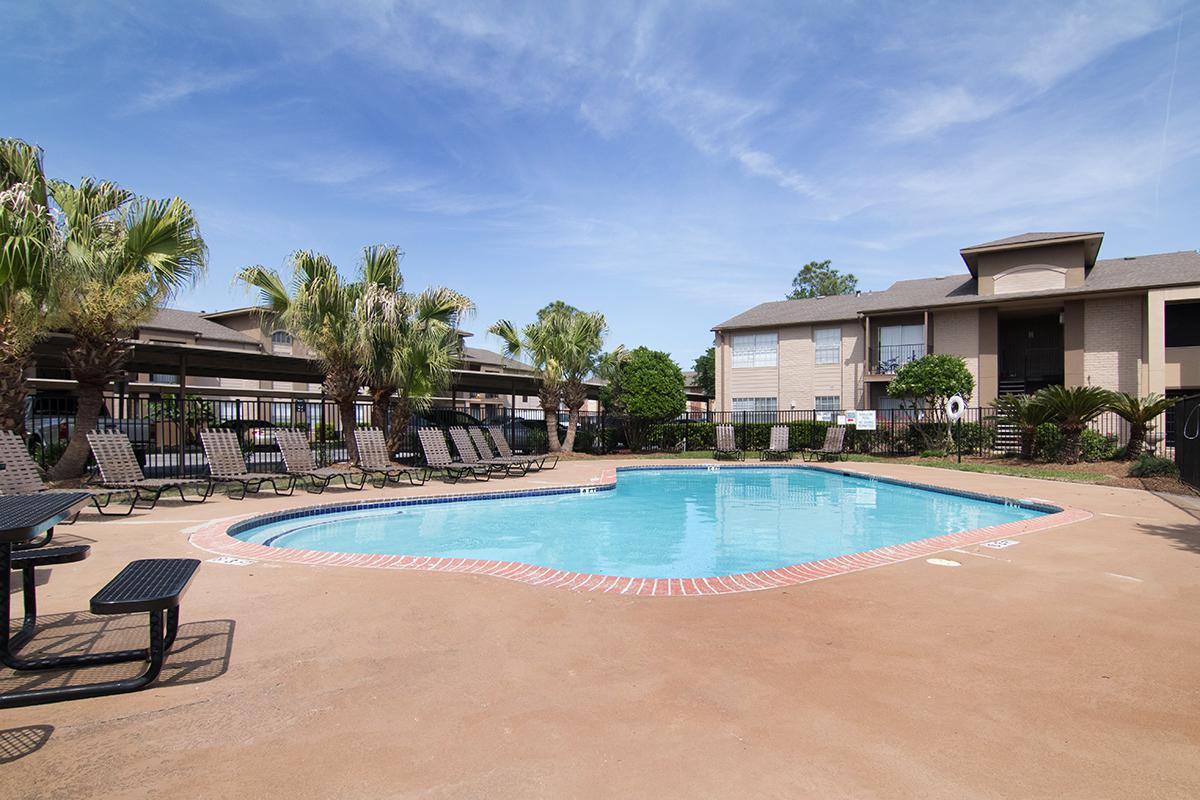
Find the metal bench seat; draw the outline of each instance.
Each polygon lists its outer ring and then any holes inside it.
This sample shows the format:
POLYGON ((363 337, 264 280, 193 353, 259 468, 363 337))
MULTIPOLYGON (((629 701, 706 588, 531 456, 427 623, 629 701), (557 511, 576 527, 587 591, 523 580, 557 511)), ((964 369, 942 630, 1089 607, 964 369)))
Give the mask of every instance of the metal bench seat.
POLYGON ((161 611, 178 607, 181 598, 201 563, 196 559, 142 559, 131 562, 115 577, 91 598, 90 605, 93 614, 103 615, 161 611))

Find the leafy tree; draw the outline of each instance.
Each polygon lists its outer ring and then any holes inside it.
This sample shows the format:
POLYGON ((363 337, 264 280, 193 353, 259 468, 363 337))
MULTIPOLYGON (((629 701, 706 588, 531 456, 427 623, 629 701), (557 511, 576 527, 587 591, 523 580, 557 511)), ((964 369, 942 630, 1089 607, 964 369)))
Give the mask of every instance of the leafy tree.
POLYGON ((683 413, 686 407, 686 400, 682 372, 669 354, 639 346, 617 362, 612 370, 606 394, 606 405, 615 413, 626 417, 626 439, 632 450, 641 450, 644 446, 648 429, 651 425, 667 421, 683 413))
POLYGON ((24 409, 28 391, 24 373, 32 362, 32 349, 52 328, 52 310, 47 303, 53 265, 62 259, 64 245, 52 214, 40 149, 17 139, 0 139, 0 428, 24 436, 24 409))
POLYGON ((64 249, 51 270, 51 304, 57 309, 59 324, 73 337, 64 354, 73 378, 78 382, 78 404, 74 431, 65 451, 50 474, 55 480, 80 476, 91 452, 85 435, 97 425, 102 408, 104 388, 123 373, 133 331, 157 312, 179 289, 191 285, 206 269, 207 252, 193 209, 181 199, 157 200, 138 197, 114 184, 85 178, 76 186, 60 181, 50 181, 50 194, 62 215, 59 227, 64 249))
POLYGON ((1130 424, 1130 434, 1125 453, 1125 459, 1136 460, 1142 455, 1147 435, 1153 428, 1156 418, 1178 402, 1178 398, 1169 398, 1153 393, 1141 398, 1130 393, 1114 393, 1110 398, 1110 409, 1130 424))
POLYGON ((954 447, 947 407, 948 399, 957 394, 968 402, 975 387, 974 379, 962 358, 946 354, 930 354, 909 362, 901 367, 888 385, 888 396, 907 399, 913 414, 925 413, 928 424, 915 426, 926 443, 928 449, 950 449, 954 447))
POLYGON ((573 449, 580 411, 587 398, 585 381, 598 367, 607 326, 603 314, 596 312, 583 312, 561 301, 554 301, 539 311, 537 321, 519 329, 508 320, 500 320, 489 328, 488 332, 504 341, 505 353, 511 357, 527 356, 540 374, 539 401, 545 416, 549 449, 553 452, 573 449), (560 403, 566 405, 568 412, 568 425, 565 439, 560 443, 557 428, 557 416, 560 403))
POLYGON ((1056 385, 1045 387, 1037 392, 1033 401, 1046 409, 1049 413, 1052 421, 1057 424, 1063 434, 1062 457, 1065 463, 1076 463, 1080 460, 1082 432, 1090 422, 1109 409, 1113 393, 1099 387, 1086 386, 1067 387, 1056 385))
POLYGON ((827 296, 853 294, 857 287, 857 278, 852 274, 844 274, 832 267, 831 260, 811 261, 802 268, 792 280, 793 289, 786 299, 800 299, 827 296))
POLYGON ((998 397, 993 403, 996 418, 999 422, 1016 428, 1020 437, 1021 457, 1025 459, 1032 459, 1036 432, 1039 426, 1049 421, 1051 412, 1043 405, 1034 401, 1032 396, 1024 394, 1011 394, 998 397))
POLYGON ((709 397, 716 397, 715 347, 709 347, 703 355, 695 359, 693 366, 696 376, 697 385, 705 389, 709 397))

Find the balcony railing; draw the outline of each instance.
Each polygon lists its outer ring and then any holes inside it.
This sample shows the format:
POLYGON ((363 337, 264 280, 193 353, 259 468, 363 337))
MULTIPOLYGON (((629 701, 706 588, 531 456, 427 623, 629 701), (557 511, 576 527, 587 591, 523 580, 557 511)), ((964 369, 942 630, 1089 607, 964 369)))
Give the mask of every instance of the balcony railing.
POLYGON ((901 344, 899 345, 883 345, 871 349, 868 367, 870 373, 884 375, 895 374, 898 369, 908 363, 927 354, 925 344, 901 344))

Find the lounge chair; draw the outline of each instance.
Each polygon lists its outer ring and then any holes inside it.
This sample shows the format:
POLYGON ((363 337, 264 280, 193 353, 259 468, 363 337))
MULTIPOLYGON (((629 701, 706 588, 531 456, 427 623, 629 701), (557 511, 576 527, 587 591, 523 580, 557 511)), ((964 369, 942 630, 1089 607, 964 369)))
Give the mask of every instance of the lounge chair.
POLYGON ((356 468, 366 476, 379 476, 379 481, 375 484, 376 488, 381 488, 390 480, 399 485, 400 478, 407 478, 412 485, 422 485, 429 479, 429 470, 425 468, 405 466, 394 462, 389 457, 387 444, 383 431, 378 428, 357 428, 354 433, 358 455, 358 464, 356 468))
POLYGON ((257 493, 263 485, 269 483, 276 495, 291 496, 294 490, 296 480, 293 476, 275 473, 252 472, 248 471, 236 432, 229 430, 207 430, 200 433, 201 442, 209 465, 210 477, 215 482, 239 484, 242 492, 236 496, 231 492, 229 496, 234 499, 241 500, 249 493, 257 493), (280 482, 286 483, 286 491, 280 488, 280 482))
MULTIPOLYGON (((500 457, 505 458, 513 458, 514 454, 504 434, 501 426, 493 425, 488 427, 488 431, 500 457)), ((558 464, 559 456, 548 454, 528 457, 538 459, 536 470, 547 469, 552 469, 558 464), (546 462, 552 457, 553 461, 547 467, 546 462)))
POLYGON ((821 448, 813 449, 803 449, 802 454, 805 461, 814 460, 836 460, 844 454, 844 448, 845 426, 835 426, 827 428, 825 441, 821 448))
POLYGON ((792 451, 789 444, 789 430, 787 426, 781 425, 771 427, 769 447, 761 452, 759 460, 790 460, 792 456, 792 451))
POLYGON ((100 485, 107 489, 135 491, 134 506, 146 499, 150 501, 148 509, 154 508, 161 495, 168 491, 177 491, 184 502, 202 503, 212 495, 215 485, 210 479, 154 479, 146 478, 137 460, 136 455, 126 435, 120 432, 92 432, 86 435, 100 473, 100 485), (184 487, 199 486, 203 487, 199 496, 189 500, 184 492, 184 487))
MULTIPOLYGON (((21 437, 10 431, 0 431, 0 462, 5 466, 0 471, 0 495, 45 494, 86 492, 91 495, 91 505, 103 516, 127 516, 134 510, 135 491, 81 487, 77 489, 57 489, 46 486, 37 467, 21 437), (106 511, 115 495, 122 495, 129 498, 129 506, 123 510, 106 511)), ((76 512, 66 524, 72 524, 82 512, 76 512)), ((51 541, 49 536, 38 542, 39 546, 51 541)))
POLYGON ((303 432, 293 429, 272 429, 273 433, 282 456, 286 473, 296 479, 309 478, 308 492, 322 493, 333 480, 341 480, 345 488, 360 490, 364 488, 366 481, 366 475, 360 472, 353 472, 327 467, 319 468, 314 462, 308 439, 303 432), (360 479, 356 484, 351 480, 357 475, 360 479))
POLYGON ((541 458, 534 456, 518 456, 514 455, 506 456, 502 454, 493 453, 491 445, 483 428, 477 427, 468 428, 468 433, 477 450, 486 459, 510 464, 510 470, 519 470, 519 475, 524 475, 536 467, 541 458))
MULTIPOLYGON (((514 463, 501 459, 482 457, 477 451, 465 428, 456 426, 448 429, 449 434, 458 453, 460 461, 466 465, 475 466, 485 466, 495 474, 507 476, 511 474, 514 463)), ((524 475, 524 470, 520 473, 524 475)))
POLYGON ((744 460, 744 452, 737 447, 733 426, 729 424, 716 425, 715 438, 714 458, 719 459, 744 460))
POLYGON ((427 466, 433 471, 441 471, 449 481, 455 482, 469 475, 477 480, 489 480, 493 471, 485 465, 471 465, 453 461, 445 437, 439 428, 420 428, 417 433, 424 455, 427 466))

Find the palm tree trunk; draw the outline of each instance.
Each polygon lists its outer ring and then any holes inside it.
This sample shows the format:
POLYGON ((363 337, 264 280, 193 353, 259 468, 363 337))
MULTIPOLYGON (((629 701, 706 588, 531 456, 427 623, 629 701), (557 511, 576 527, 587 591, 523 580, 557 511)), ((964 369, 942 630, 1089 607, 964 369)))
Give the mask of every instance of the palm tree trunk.
POLYGON ((370 386, 369 391, 372 398, 371 421, 372 426, 380 429, 387 433, 389 426, 389 417, 388 413, 392 398, 397 390, 395 386, 370 386))
POLYGON ((10 431, 26 439, 25 422, 25 409, 28 392, 25 379, 25 372, 28 365, 28 359, 0 358, 0 429, 10 431))
POLYGON ((390 420, 390 428, 387 435, 387 440, 389 448, 389 455, 404 451, 412 450, 411 444, 405 441, 408 436, 408 428, 412 418, 412 405, 408 398, 404 396, 396 398, 393 411, 390 420))
POLYGON ((1063 426, 1063 439, 1062 454, 1063 462, 1067 464, 1074 464, 1079 462, 1081 454, 1081 440, 1083 427, 1063 426))
POLYGON ((1145 444, 1145 440, 1147 433, 1147 425, 1136 423, 1131 423, 1130 428, 1130 436, 1126 447, 1125 458, 1131 460, 1136 460, 1142 454, 1145 444))
POLYGON ((568 422, 567 429, 562 447, 565 452, 573 452, 575 439, 579 418, 579 408, 568 408, 568 422))
POLYGON ((98 383, 88 381, 78 383, 78 402, 73 431, 67 447, 50 472, 50 479, 59 480, 76 478, 82 475, 90 454, 90 447, 85 435, 95 429, 98 423, 103 405, 103 390, 108 382, 98 383))
POLYGON ((348 461, 353 464, 358 460, 357 445, 354 435, 354 431, 356 427, 355 404, 354 396, 340 398, 336 401, 347 451, 348 461))
POLYGON ((357 448, 354 436, 356 425, 355 404, 361 384, 360 376, 355 369, 333 370, 326 374, 324 388, 327 395, 334 403, 337 408, 343 437, 346 444, 348 459, 351 463, 357 463, 357 448))
POLYGON ((587 399, 586 390, 582 383, 572 380, 564 386, 563 397, 568 409, 568 424, 563 449, 567 452, 573 452, 574 444, 580 416, 580 411, 587 399))
POLYGON ((558 436, 557 427, 559 400, 558 393, 549 391, 544 388, 539 391, 539 399, 543 411, 547 434, 549 452, 555 453, 560 452, 561 446, 558 436))

